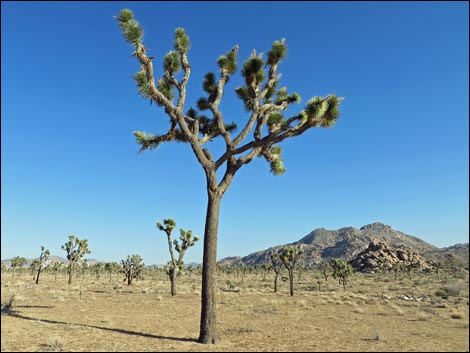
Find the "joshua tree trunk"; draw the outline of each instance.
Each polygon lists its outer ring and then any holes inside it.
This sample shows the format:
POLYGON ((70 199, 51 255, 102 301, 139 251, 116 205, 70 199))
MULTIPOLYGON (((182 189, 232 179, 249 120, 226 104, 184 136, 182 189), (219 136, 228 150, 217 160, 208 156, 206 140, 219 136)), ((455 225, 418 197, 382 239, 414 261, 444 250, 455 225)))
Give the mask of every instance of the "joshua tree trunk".
POLYGON ((68 279, 68 283, 69 285, 72 284, 72 267, 70 264, 68 271, 69 278, 68 279))
POLYGON ((36 278, 36 282, 34 283, 38 284, 39 280, 39 278, 41 271, 41 266, 38 270, 38 272, 36 278))
POLYGON ((216 322, 216 294, 217 290, 216 279, 216 266, 217 242, 219 215, 221 200, 221 195, 209 189, 208 190, 208 202, 205 227, 202 278, 202 299, 199 343, 214 344, 218 341, 218 336, 216 322))
POLYGON ((294 296, 294 276, 293 269, 289 269, 289 273, 290 287, 290 295, 293 296, 294 296))
POLYGON ((173 269, 170 275, 171 287, 171 294, 172 296, 176 296, 176 268, 173 268, 173 269))
POLYGON ((278 274, 276 271, 275 275, 274 284, 274 292, 277 293, 277 286, 278 274))

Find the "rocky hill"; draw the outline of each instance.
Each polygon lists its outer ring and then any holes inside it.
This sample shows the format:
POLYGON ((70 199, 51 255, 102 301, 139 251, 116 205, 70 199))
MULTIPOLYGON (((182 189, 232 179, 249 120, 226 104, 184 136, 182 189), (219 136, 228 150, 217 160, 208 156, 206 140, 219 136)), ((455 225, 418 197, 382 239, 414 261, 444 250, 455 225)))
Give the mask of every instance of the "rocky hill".
POLYGON ((406 247, 396 248, 388 246, 384 241, 372 241, 367 248, 350 261, 351 265, 357 270, 361 272, 374 272, 384 270, 392 270, 395 265, 413 266, 412 268, 428 271, 433 269, 434 265, 432 260, 427 259, 406 247))
POLYGON ((255 265, 264 263, 269 261, 269 256, 286 245, 299 247, 304 250, 302 265, 307 266, 317 263, 323 259, 341 258, 350 262, 368 248, 371 242, 383 242, 390 251, 400 249, 416 256, 420 256, 427 261, 437 261, 444 262, 451 258, 456 261, 468 265, 469 259, 468 244, 459 244, 452 247, 440 249, 414 236, 398 231, 387 225, 380 223, 373 223, 360 228, 346 227, 336 230, 327 230, 323 228, 316 229, 298 241, 288 244, 275 246, 268 249, 256 252, 242 258, 236 257, 225 258, 219 261, 220 264, 229 265, 243 263, 247 265, 255 265))

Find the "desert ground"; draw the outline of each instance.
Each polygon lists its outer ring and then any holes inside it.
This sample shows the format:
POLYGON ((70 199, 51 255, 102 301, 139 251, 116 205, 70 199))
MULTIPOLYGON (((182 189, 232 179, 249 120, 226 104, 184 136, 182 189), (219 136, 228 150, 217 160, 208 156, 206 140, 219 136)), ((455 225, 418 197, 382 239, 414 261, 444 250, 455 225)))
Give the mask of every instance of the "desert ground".
POLYGON ((469 277, 467 271, 441 274, 439 280, 435 274, 414 273, 411 280, 406 273, 392 274, 353 274, 345 291, 331 276, 326 282, 319 272, 308 270, 295 279, 296 292, 293 297, 289 296, 289 283, 279 280, 279 293, 273 293, 273 274, 250 273, 244 276, 219 272, 219 287, 217 313, 220 344, 208 346, 197 343, 200 311, 200 276, 195 272, 178 277, 177 297, 170 296, 170 283, 163 273, 154 271, 129 286, 123 280, 124 276, 103 274, 98 280, 93 274, 75 275, 73 284, 67 285, 67 276, 43 273, 37 286, 29 272, 18 275, 5 271, 1 277, 1 351, 10 351, 453 351, 469 351, 469 277), (403 296, 423 299, 417 300, 403 300, 403 296))

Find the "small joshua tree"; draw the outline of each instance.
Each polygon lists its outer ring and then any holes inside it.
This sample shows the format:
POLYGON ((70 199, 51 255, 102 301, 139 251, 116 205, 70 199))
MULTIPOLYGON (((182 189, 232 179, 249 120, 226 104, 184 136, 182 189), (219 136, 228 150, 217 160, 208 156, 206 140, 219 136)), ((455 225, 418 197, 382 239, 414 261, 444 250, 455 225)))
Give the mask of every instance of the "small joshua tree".
POLYGON ((325 280, 326 283, 328 280, 329 273, 330 267, 329 262, 325 260, 321 260, 319 267, 322 273, 325 280))
POLYGON ((126 284, 131 285, 133 279, 143 279, 142 273, 144 269, 145 265, 142 261, 142 259, 139 255, 135 254, 133 256, 129 255, 125 260, 121 260, 121 270, 125 275, 124 281, 128 280, 126 284))
POLYGON ((88 248, 88 239, 81 240, 73 235, 69 235, 69 241, 60 247, 67 252, 67 260, 69 261, 67 269, 69 274, 68 285, 72 284, 72 274, 76 264, 78 264, 85 254, 88 254, 92 252, 88 248))
POLYGON ((41 246, 41 252, 40 256, 38 260, 37 273, 36 278, 36 282, 34 283, 38 284, 39 282, 39 277, 43 267, 47 266, 48 261, 49 259, 50 251, 43 246, 41 246))
POLYGON ((200 239, 195 234, 194 238, 190 229, 187 233, 184 229, 180 229, 180 236, 181 244, 175 239, 173 243, 175 249, 179 254, 178 259, 176 259, 173 249, 172 245, 171 234, 176 225, 175 221, 172 219, 163 219, 163 225, 159 222, 156 223, 157 228, 162 231, 167 235, 168 244, 171 260, 168 264, 167 268, 167 274, 169 277, 171 284, 171 295, 174 296, 176 295, 176 278, 179 273, 183 270, 184 264, 183 259, 184 255, 188 248, 193 246, 200 239))
POLYGON ((270 268, 275 272, 274 285, 274 292, 276 293, 278 288, 277 283, 279 274, 281 273, 283 263, 282 262, 280 259, 280 257, 279 253, 275 253, 277 254, 271 254, 269 258, 271 263, 270 268))
POLYGON ((106 262, 104 266, 105 271, 108 272, 109 276, 109 277, 110 282, 112 278, 112 274, 115 273, 119 272, 121 267, 120 266, 118 263, 114 262, 106 262))
POLYGON ((18 268, 18 277, 20 273, 20 268, 21 268, 27 263, 27 259, 24 257, 16 256, 14 257, 13 257, 11 261, 12 275, 13 276, 15 267, 16 268, 18 268))
POLYGON ((94 272, 97 280, 99 280, 101 275, 101 274, 105 268, 105 263, 101 262, 99 262, 91 266, 92 271, 94 272))
POLYGON ((348 279, 348 278, 354 271, 353 267, 347 262, 343 260, 339 259, 333 259, 331 263, 331 266, 333 270, 333 276, 334 278, 339 280, 339 283, 343 285, 343 289, 346 290, 346 286, 348 279))
POLYGON ((57 274, 58 272, 63 270, 64 268, 64 264, 62 262, 58 261, 52 265, 52 271, 54 272, 55 280, 56 282, 57 278, 57 274))
POLYGON ((293 247, 285 247, 280 251, 279 256, 280 259, 288 271, 290 287, 290 295, 293 296, 294 294, 294 270, 296 266, 299 259, 303 253, 303 250, 293 247))

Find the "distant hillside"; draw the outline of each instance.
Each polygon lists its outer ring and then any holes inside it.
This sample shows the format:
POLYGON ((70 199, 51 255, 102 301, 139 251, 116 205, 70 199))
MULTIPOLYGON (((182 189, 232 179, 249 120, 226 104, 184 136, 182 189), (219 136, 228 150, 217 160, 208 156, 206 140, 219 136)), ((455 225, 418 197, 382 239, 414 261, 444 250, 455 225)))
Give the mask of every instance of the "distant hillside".
POLYGON ((356 257, 367 248, 372 241, 378 241, 383 242, 392 248, 403 249, 407 249, 424 257, 430 260, 445 262, 445 260, 451 257, 455 260, 468 265, 469 259, 469 253, 468 244, 459 244, 452 247, 441 249, 434 246, 418 238, 393 229, 392 227, 381 223, 373 223, 362 227, 358 229, 351 227, 345 227, 338 230, 327 230, 323 228, 316 229, 298 241, 288 244, 275 246, 264 250, 253 253, 241 258, 237 257, 231 257, 220 260, 219 263, 229 265, 243 263, 247 265, 255 265, 264 263, 269 261, 270 254, 277 251, 287 245, 300 247, 304 250, 303 265, 315 264, 324 259, 340 258, 350 261, 356 257))
MULTIPOLYGON (((59 256, 55 256, 51 255, 50 257, 49 255, 49 262, 53 264, 53 263, 60 262, 67 264, 68 262, 69 261, 65 258, 59 256)), ((3 265, 4 263, 7 268, 11 267, 11 259, 5 259, 0 261, 3 265)), ((90 266, 102 261, 99 261, 95 259, 85 259, 86 261, 90 266)), ((32 259, 27 259, 26 265, 24 266, 29 267, 31 263, 35 258, 30 258, 32 259)))

